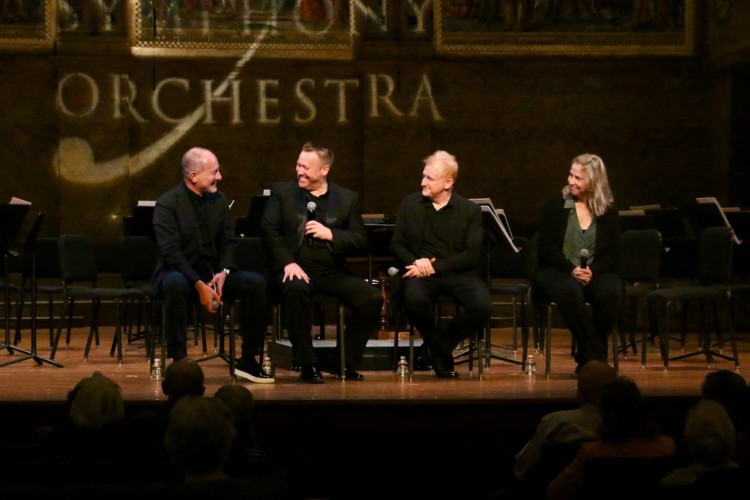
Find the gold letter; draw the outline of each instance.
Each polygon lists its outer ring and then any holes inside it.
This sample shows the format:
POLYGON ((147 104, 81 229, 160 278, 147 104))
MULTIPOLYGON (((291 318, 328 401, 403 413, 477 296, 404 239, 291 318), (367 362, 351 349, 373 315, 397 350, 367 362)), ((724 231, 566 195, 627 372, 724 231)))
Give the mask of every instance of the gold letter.
POLYGON ((347 85, 352 85, 355 89, 359 87, 359 81, 355 79, 340 80, 336 79, 328 79, 324 81, 324 86, 334 85, 338 87, 338 116, 337 123, 347 123, 346 108, 346 89, 347 85))
POLYGON ((433 117, 434 121, 442 121, 443 119, 438 110, 432 94, 430 81, 426 73, 423 72, 421 85, 417 91, 411 110, 409 113, 410 116, 418 116, 417 110, 419 101, 424 100, 429 104, 433 117))
POLYGON ((277 108, 279 99, 277 97, 271 98, 267 96, 266 90, 269 88, 278 89, 278 80, 258 80, 259 87, 258 90, 258 116, 259 114, 258 123, 280 123, 280 117, 270 118, 268 116, 268 108, 272 106, 277 108))
POLYGON ((370 102, 371 106, 370 117, 378 117, 380 116, 377 103, 381 101, 383 105, 387 108, 396 116, 403 116, 403 114, 393 103, 390 98, 391 95, 394 89, 394 81, 389 75, 381 74, 376 75, 373 74, 369 75, 370 83, 370 90, 371 98, 370 102), (385 95, 381 96, 378 95, 378 78, 386 83, 386 91, 385 95))

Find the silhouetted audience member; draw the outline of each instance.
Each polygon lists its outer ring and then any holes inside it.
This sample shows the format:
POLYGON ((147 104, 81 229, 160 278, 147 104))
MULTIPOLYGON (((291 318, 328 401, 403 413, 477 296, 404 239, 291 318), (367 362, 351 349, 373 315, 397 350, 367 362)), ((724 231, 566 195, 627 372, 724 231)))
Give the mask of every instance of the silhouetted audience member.
POLYGON ((600 409, 601 392, 604 384, 617 377, 616 371, 603 360, 593 360, 584 364, 579 372, 577 390, 578 408, 552 412, 542 417, 532 437, 516 455, 514 471, 517 479, 528 483, 536 488, 543 487, 561 470, 555 464, 542 463, 545 449, 564 449, 575 450, 575 445, 594 440, 599 436, 602 421, 600 409))
POLYGON ((52 471, 59 480, 73 484, 79 482, 107 482, 120 480, 120 472, 117 464, 123 459, 122 440, 122 425, 124 414, 124 404, 120 386, 97 370, 90 376, 80 380, 67 396, 68 420, 64 423, 51 429, 39 437, 43 452, 56 459, 60 464, 60 470, 52 471))
POLYGON ((198 396, 189 396, 182 399, 175 404, 171 412, 164 441, 169 457, 180 469, 186 481, 227 478, 223 468, 237 434, 233 422, 231 411, 221 400, 214 398, 205 398, 198 396))
MULTIPOLYGON (((601 404, 602 426, 599 438, 593 441, 582 444, 580 450, 572 462, 548 485, 548 499, 582 498, 587 486, 587 481, 595 482, 598 478, 589 478, 586 473, 588 463, 601 458, 670 457, 676 455, 676 444, 672 437, 661 434, 655 422, 650 415, 644 398, 633 380, 621 376, 605 384, 603 388, 601 404)), ((612 491, 599 491, 600 495, 607 495, 628 485, 611 484, 612 491)), ((623 475, 623 481, 632 482, 640 478, 635 478, 627 471, 617 471, 623 475)))
POLYGON ((128 440, 130 445, 140 450, 143 458, 132 464, 142 480, 160 481, 179 478, 178 470, 171 466, 164 445, 164 441, 170 412, 178 400, 188 396, 201 396, 205 393, 204 373, 198 362, 188 358, 184 358, 167 365, 161 384, 163 394, 167 396, 168 400, 152 409, 144 410, 135 414, 126 420, 127 431, 129 435, 128 440))
POLYGON ((733 457, 740 462, 747 463, 748 457, 748 420, 750 416, 750 388, 743 376, 733 370, 721 369, 707 373, 701 388, 701 395, 705 398, 714 400, 722 404, 726 410, 735 428, 736 438, 733 457))
POLYGON ((697 479, 705 473, 728 468, 736 468, 737 464, 731 459, 736 437, 734 427, 727 411, 721 403, 707 398, 701 398, 687 413, 684 431, 684 437, 690 453, 691 461, 687 466, 675 469, 660 481, 661 486, 679 486, 684 487, 693 485, 697 479))
POLYGON ((217 390, 214 396, 224 402, 231 411, 234 425, 237 432, 237 439, 226 465, 225 472, 231 477, 244 477, 261 474, 270 470, 270 465, 264 452, 258 442, 253 423, 255 400, 250 390, 246 386, 235 384, 225 384, 217 390))
MULTIPOLYGON (((180 399, 170 413, 168 426, 164 441, 169 457, 182 473, 184 481, 182 483, 161 485, 163 490, 168 490, 170 495, 183 499, 187 498, 219 500, 228 499, 273 499, 294 498, 289 492, 288 481, 271 475, 251 478, 230 478, 224 470, 233 445, 238 438, 238 434, 233 422, 234 418, 230 409, 221 399, 195 396, 188 396, 180 399)), ((159 490, 155 488, 149 491, 154 494, 159 490)))

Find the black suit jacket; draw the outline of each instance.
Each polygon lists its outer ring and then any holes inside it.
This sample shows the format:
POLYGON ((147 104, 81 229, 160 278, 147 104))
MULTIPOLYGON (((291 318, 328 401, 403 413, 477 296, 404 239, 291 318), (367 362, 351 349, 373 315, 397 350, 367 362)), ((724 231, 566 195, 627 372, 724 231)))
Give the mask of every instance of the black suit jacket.
MULTIPOLYGON (((157 199, 153 220, 156 239, 160 255, 156 266, 153 283, 157 290, 167 272, 177 271, 183 274, 191 284, 200 279, 200 274, 195 268, 200 260, 203 243, 194 204, 194 200, 185 184, 181 182, 157 199)), ((225 268, 234 269, 234 252, 236 241, 230 217, 230 210, 226 196, 221 191, 207 196, 204 202, 208 204, 208 214, 210 231, 213 236, 213 271, 217 272, 225 268)))
MULTIPOLYGON (((433 266, 437 273, 460 272, 478 272, 482 251, 484 232, 481 210, 478 205, 453 192, 449 203, 453 212, 450 217, 451 228, 446 237, 448 257, 437 259, 433 266)), ((422 196, 421 191, 405 196, 397 215, 397 221, 391 241, 390 251, 400 265, 407 265, 424 256, 420 254, 425 222, 425 209, 433 210, 430 200, 422 196)))
MULTIPOLYGON (((295 256, 304 239, 304 229, 307 219, 307 199, 304 192, 295 181, 274 183, 262 218, 261 229, 264 241, 270 253, 273 272, 279 272, 287 265, 295 261, 295 256)), ((324 223, 333 232, 333 241, 327 244, 338 267, 346 269, 344 258, 352 252, 367 250, 368 236, 361 214, 358 193, 329 182, 324 223)))

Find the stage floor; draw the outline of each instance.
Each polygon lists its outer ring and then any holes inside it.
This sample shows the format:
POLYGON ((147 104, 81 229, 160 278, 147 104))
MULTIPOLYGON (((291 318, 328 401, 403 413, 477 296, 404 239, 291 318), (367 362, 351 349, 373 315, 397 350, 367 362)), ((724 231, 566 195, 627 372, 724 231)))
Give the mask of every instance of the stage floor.
MULTIPOLYGON (((276 383, 262 385, 239 381, 249 387, 259 403, 285 401, 394 401, 399 402, 433 400, 456 402, 475 400, 515 400, 546 399, 570 401, 575 396, 576 378, 574 372, 575 365, 570 355, 570 337, 566 329, 553 332, 552 370, 549 379, 544 376, 544 356, 534 352, 538 373, 534 376, 523 375, 519 365, 493 358, 480 380, 476 364, 470 373, 467 363, 456 365, 460 376, 456 380, 437 379, 431 371, 416 370, 411 381, 398 377, 389 370, 363 371, 365 381, 339 381, 333 374, 327 374, 326 383, 317 385, 303 384, 298 381, 298 373, 281 367, 276 367, 276 383)), ((92 350, 87 361, 83 360, 87 328, 74 329, 69 348, 60 344, 55 361, 65 365, 61 369, 43 361, 40 365, 32 359, 6 364, 22 357, 22 353, 8 354, 7 350, 0 351, 0 381, 0 401, 37 402, 63 402, 69 390, 82 378, 98 370, 118 382, 122 388, 125 400, 142 402, 163 400, 159 381, 152 379, 141 340, 125 346, 121 365, 109 354, 113 328, 101 328, 101 346, 92 350)), ((640 353, 619 358, 620 373, 634 379, 646 396, 696 396, 703 378, 709 369, 703 355, 670 362, 670 369, 665 372, 659 358, 658 345, 649 347, 646 368, 641 366, 640 353)), ((206 394, 211 394, 222 385, 230 382, 227 364, 219 358, 201 363, 206 377, 206 394)), ((741 366, 750 351, 750 334, 741 331, 738 335, 741 366)), ((49 359, 48 332, 43 330, 39 332, 37 353, 43 359, 49 359)), ((510 343, 510 329, 495 329, 492 341, 510 343)), ((501 348, 493 349, 499 355, 520 360, 520 345, 517 353, 501 348)), ((735 369, 732 362, 717 358, 712 369, 735 369)), ((190 345, 189 356, 195 359, 203 358, 202 350, 190 345)), ((29 350, 29 332, 24 330, 20 348, 29 350)), ((695 349, 697 335, 690 333, 686 350, 695 349)), ((679 344, 672 341, 671 355, 678 354, 679 344)), ((209 331, 209 355, 213 354, 212 337, 209 331)), ((391 341, 372 341, 381 348, 391 341)))

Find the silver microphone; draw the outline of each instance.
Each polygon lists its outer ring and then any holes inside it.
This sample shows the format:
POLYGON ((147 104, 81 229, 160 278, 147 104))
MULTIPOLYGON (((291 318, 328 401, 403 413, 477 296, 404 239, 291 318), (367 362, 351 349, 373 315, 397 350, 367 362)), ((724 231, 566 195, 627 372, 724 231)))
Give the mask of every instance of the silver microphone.
MULTIPOLYGON (((306 206, 307 210, 307 221, 315 220, 315 213, 317 206, 314 201, 309 201, 306 206)), ((307 234, 306 238, 308 247, 312 247, 312 236, 307 234)))
POLYGON ((387 271, 388 275, 391 277, 397 276, 400 272, 400 270, 396 267, 389 267, 387 271))
POLYGON ((588 264, 587 265, 587 261, 589 256, 589 251, 585 248, 580 250, 579 255, 580 262, 580 266, 582 269, 586 269, 588 264))

